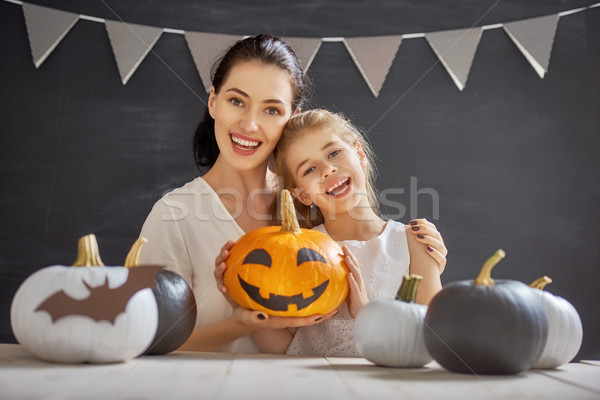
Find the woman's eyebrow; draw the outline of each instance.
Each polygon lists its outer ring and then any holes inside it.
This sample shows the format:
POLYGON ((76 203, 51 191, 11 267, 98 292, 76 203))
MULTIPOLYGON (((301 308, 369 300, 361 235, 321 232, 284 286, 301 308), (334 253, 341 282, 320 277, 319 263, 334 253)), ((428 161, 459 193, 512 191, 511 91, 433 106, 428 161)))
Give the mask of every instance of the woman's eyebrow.
MULTIPOLYGON (((234 87, 234 88, 227 89, 226 92, 234 92, 246 98, 250 98, 250 96, 245 92, 240 89, 234 87)), ((267 99, 262 102, 264 103, 275 104, 279 104, 283 105, 287 104, 285 102, 279 99, 267 99)))

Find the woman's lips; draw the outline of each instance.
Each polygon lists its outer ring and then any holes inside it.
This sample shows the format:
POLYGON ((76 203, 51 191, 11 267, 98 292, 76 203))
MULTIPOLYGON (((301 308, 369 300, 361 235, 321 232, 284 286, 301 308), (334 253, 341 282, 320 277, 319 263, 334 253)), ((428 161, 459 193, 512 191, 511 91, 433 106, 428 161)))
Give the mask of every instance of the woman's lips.
POLYGON ((255 153, 262 144, 262 142, 248 137, 237 134, 231 133, 230 138, 233 150, 238 154, 243 155, 251 155, 255 153))

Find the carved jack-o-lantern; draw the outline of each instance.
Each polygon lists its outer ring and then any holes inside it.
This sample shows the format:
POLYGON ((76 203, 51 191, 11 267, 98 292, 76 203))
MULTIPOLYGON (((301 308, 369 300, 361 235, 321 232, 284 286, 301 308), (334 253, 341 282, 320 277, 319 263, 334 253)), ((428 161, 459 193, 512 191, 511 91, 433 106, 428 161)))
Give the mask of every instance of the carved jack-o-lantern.
POLYGON ((257 229, 242 236, 230 250, 224 282, 230 296, 241 306, 279 316, 306 316, 330 312, 339 306, 348 295, 347 268, 343 260, 341 247, 332 239, 319 231, 300 228, 294 212, 294 208, 290 193, 285 189, 282 193, 282 227, 274 226, 257 229))

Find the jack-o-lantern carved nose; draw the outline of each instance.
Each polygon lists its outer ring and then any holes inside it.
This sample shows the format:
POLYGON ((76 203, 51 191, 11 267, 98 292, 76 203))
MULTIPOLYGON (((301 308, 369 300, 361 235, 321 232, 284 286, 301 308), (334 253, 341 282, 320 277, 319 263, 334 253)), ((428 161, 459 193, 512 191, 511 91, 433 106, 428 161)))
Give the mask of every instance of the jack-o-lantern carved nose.
POLYGON ((265 266, 270 268, 272 263, 271 257, 267 251, 263 249, 255 249, 248 254, 244 260, 242 264, 257 264, 265 266))

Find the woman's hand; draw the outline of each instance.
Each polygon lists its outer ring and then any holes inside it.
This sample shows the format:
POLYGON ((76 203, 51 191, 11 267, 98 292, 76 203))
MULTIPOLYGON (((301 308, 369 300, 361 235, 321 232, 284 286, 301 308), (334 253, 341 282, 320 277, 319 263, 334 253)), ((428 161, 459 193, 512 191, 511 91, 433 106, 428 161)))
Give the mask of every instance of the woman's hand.
POLYGON ((215 266, 214 275, 216 282, 218 290, 222 293, 227 300, 234 308, 237 307, 237 303, 233 301, 227 292, 227 288, 224 284, 224 278, 226 271, 226 267, 227 267, 225 262, 229 255, 231 247, 235 244, 235 241, 229 240, 224 244, 215 260, 215 266))
POLYGON ((238 322, 245 325, 250 326, 256 329, 271 329, 294 328, 312 325, 322 322, 330 318, 338 312, 338 309, 324 315, 319 315, 319 314, 306 317, 288 317, 272 316, 260 311, 250 310, 236 305, 233 318, 238 322))
POLYGON ((415 219, 410 221, 410 233, 414 235, 418 242, 425 245, 427 254, 429 255, 437 262, 440 274, 444 271, 446 263, 446 258, 448 251, 441 235, 434 224, 424 219, 415 219))
POLYGON ((348 278, 349 288, 349 294, 347 299, 348 303, 348 310, 352 318, 356 318, 359 312, 369 301, 363 279, 355 256, 351 252, 347 246, 343 246, 344 255, 344 259, 349 270, 348 278))

